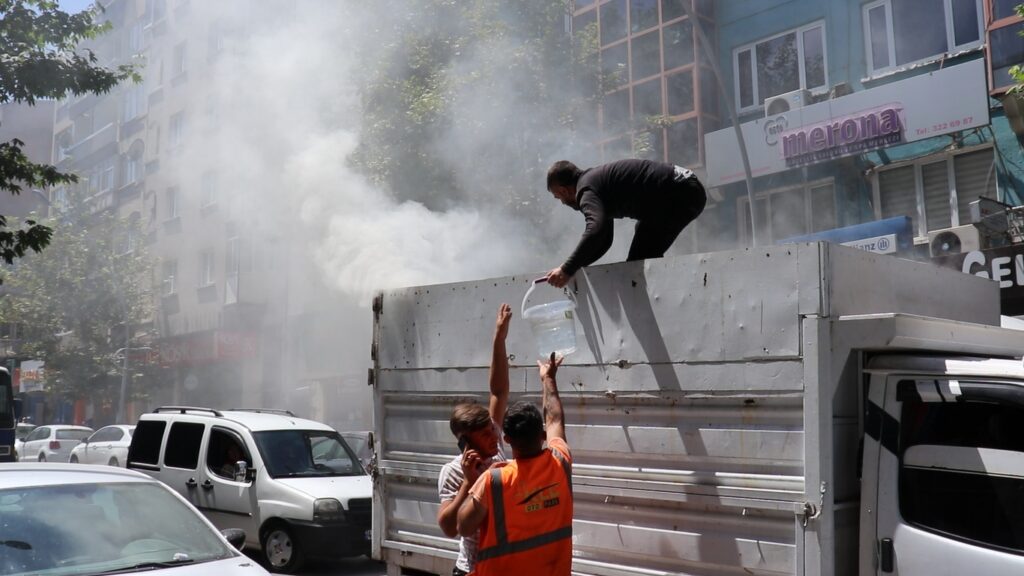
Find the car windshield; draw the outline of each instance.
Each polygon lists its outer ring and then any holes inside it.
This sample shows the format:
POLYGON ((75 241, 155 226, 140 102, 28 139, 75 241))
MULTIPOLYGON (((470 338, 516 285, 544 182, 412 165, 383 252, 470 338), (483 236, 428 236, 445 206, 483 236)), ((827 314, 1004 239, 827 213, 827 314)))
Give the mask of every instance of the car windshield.
POLYGON ((56 439, 61 440, 75 440, 80 442, 84 440, 93 433, 91 430, 83 429, 60 429, 56 431, 56 439))
POLYGON ((366 474, 341 437, 334 431, 312 431, 285 430, 257 432, 253 434, 270 476, 275 477, 354 476, 366 474))
POLYGON ((93 574, 122 570, 147 563, 199 563, 232 557, 236 555, 197 514, 162 486, 155 483, 136 482, 37 486, 0 490, 0 575, 32 574, 58 576, 93 574))

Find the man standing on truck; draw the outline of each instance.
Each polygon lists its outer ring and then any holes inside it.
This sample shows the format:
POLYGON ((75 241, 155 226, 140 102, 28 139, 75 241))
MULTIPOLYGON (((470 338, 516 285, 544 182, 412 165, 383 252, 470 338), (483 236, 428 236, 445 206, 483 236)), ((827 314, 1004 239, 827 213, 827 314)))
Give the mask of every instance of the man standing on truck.
POLYGON ((544 416, 532 403, 520 402, 509 408, 503 423, 505 439, 513 449, 513 460, 504 464, 497 464, 477 480, 458 514, 459 534, 480 534, 475 576, 505 576, 523 573, 557 576, 569 576, 571 571, 573 499, 571 480, 572 457, 565 439, 564 419, 555 376, 562 359, 552 354, 549 362, 538 362, 543 392, 544 416))
POLYGON ((613 220, 617 218, 631 218, 636 220, 635 232, 628 255, 628 261, 662 257, 684 228, 701 214, 706 202, 705 188, 691 170, 680 166, 648 160, 625 159, 582 170, 570 161, 562 160, 554 163, 547 173, 547 187, 550 193, 564 204, 585 214, 586 228, 575 250, 561 266, 550 271, 546 277, 549 284, 560 288, 566 285, 579 268, 590 265, 604 255, 612 245, 614 228, 613 220))
MULTIPOLYGON (((494 462, 506 461, 501 445, 500 423, 505 415, 509 392, 509 366, 505 343, 512 311, 508 304, 502 304, 499 308, 496 321, 489 374, 490 399, 488 408, 472 403, 463 403, 454 407, 450 419, 450 429, 457 439, 461 454, 443 466, 439 477, 438 490, 441 504, 438 515, 438 524, 446 536, 453 537, 459 534, 457 530, 457 515, 461 505, 467 500, 469 490, 482 472, 494 462)), ((477 534, 471 533, 460 538, 459 553, 452 576, 464 576, 474 570, 477 553, 477 534)))

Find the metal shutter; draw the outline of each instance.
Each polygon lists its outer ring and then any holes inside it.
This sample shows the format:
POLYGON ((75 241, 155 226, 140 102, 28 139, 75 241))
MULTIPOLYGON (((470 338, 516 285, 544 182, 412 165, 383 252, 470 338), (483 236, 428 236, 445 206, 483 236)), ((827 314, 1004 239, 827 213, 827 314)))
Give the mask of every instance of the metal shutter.
POLYGON ((969 204, 982 196, 997 200, 996 174, 993 149, 987 149, 954 156, 955 181, 959 219, 959 225, 970 224, 969 204))
POLYGON ((929 231, 948 228, 952 226, 951 215, 951 201, 947 159, 921 166, 922 182, 924 194, 927 227, 929 231))
POLYGON ((908 216, 916 220, 918 215, 917 208, 914 166, 908 166, 900 168, 881 171, 878 175, 881 210, 882 219, 899 216, 908 216))

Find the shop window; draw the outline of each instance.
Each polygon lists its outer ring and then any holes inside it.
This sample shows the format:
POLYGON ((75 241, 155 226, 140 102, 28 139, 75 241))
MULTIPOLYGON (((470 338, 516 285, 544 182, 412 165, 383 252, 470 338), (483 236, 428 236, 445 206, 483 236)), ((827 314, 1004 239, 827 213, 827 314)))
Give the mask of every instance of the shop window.
POLYGON ((693 73, 691 69, 666 76, 667 88, 667 103, 668 115, 673 116, 684 114, 691 112, 695 109, 693 73))
POLYGON ((628 30, 627 23, 626 0, 612 0, 612 1, 600 6, 600 19, 599 21, 601 46, 606 45, 625 38, 628 30))
POLYGON ((133 464, 138 463, 153 466, 158 466, 160 451, 167 423, 163 421, 141 420, 136 426, 133 436, 128 457, 128 462, 133 464))
MULTIPOLYGON (((759 194, 755 203, 755 214, 758 225, 758 243, 778 242, 792 237, 834 228, 836 223, 834 185, 830 181, 809 184, 805 186, 781 189, 759 194)), ((744 234, 743 240, 748 243, 752 237, 748 199, 744 196, 738 199, 737 209, 744 234)))
POLYGON ((1024 552, 1024 533, 1018 520, 1024 515, 1024 413, 1018 405, 971 401, 935 403, 909 400, 903 402, 900 435, 901 464, 899 474, 899 506, 901 515, 905 521, 920 528, 963 541, 1017 553, 1024 552))
POLYGON ((982 11, 981 0, 881 0, 866 4, 863 9, 863 21, 869 70, 872 75, 937 57, 952 51, 980 45, 982 28, 982 11))
POLYGON ((689 20, 685 20, 667 26, 663 29, 664 61, 665 71, 670 70, 693 63, 695 51, 693 27, 689 20))
POLYGON ((632 75, 634 82, 661 73, 661 62, 660 47, 661 41, 659 31, 654 31, 631 39, 632 45, 632 75))
POLYGON ((932 231, 970 223, 969 204, 982 196, 997 199, 997 182, 992 148, 987 148, 963 153, 922 159, 915 163, 881 170, 874 183, 879 206, 878 218, 886 218, 900 216, 909 216, 915 220, 917 237, 922 237, 932 231))
POLYGON ((637 120, 637 125, 642 125, 648 121, 651 117, 663 116, 661 79, 657 78, 634 87, 634 116, 637 120))
POLYGON ((752 109, 762 104, 766 98, 800 89, 819 90, 827 88, 824 24, 819 22, 802 28, 784 33, 738 49, 734 53, 735 84, 740 88, 737 92, 737 103, 741 109, 752 109))
POLYGON ((630 0, 630 28, 632 32, 637 32, 645 30, 658 25, 658 0, 630 0))

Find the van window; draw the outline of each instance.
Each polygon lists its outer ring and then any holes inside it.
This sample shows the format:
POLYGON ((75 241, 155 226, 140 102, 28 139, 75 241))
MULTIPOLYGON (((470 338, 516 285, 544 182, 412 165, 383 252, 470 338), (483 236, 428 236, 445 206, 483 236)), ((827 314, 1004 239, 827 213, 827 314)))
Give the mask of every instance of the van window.
POLYGON ((366 474, 358 461, 336 431, 275 430, 256 432, 253 436, 268 472, 271 477, 342 476, 356 476, 366 474))
POLYGON ((182 422, 176 422, 172 424, 168 438, 164 461, 165 466, 184 469, 193 470, 197 468, 200 447, 205 428, 205 424, 182 422))
POLYGON ((209 441, 206 460, 208 469, 214 474, 225 479, 233 480, 237 461, 245 461, 248 467, 252 468, 252 461, 241 439, 235 434, 221 428, 212 428, 209 441))
POLYGON ((145 420, 138 423, 134 437, 130 446, 128 459, 130 463, 148 464, 154 466, 159 465, 159 458, 161 445, 166 427, 166 422, 161 420, 145 420))
POLYGON ((1024 527, 1018 520, 1024 516, 1024 409, 1013 405, 965 401, 955 402, 924 402, 910 399, 903 404, 900 437, 901 465, 899 477, 899 494, 900 512, 906 522, 952 538, 1016 553, 1024 552, 1024 527), (1002 469, 995 475, 983 463, 1000 461, 1002 469))

